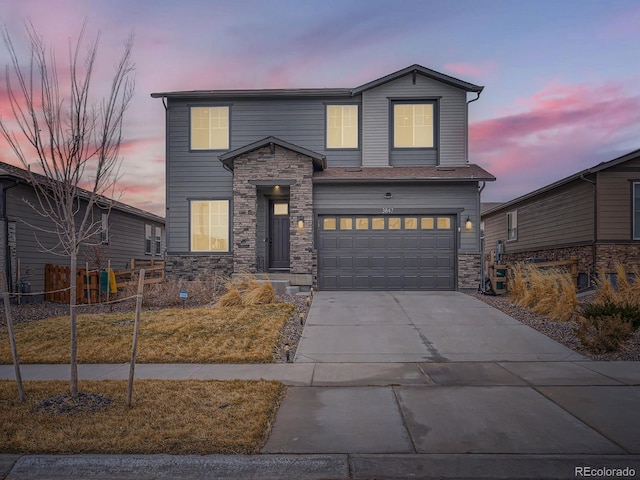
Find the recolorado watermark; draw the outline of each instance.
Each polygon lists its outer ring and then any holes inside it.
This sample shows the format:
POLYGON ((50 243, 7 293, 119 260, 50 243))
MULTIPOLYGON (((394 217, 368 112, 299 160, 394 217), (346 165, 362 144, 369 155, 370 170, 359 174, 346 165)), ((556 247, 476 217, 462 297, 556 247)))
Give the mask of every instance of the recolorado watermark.
POLYGON ((637 475, 635 469, 629 467, 623 468, 601 467, 577 466, 574 469, 574 475, 578 478, 591 478, 595 477, 600 478, 633 478, 637 475))

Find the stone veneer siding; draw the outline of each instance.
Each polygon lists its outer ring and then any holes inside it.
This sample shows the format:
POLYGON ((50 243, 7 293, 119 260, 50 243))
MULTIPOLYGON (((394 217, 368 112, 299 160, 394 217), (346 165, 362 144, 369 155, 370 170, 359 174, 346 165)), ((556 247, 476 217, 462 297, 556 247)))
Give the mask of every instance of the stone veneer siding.
POLYGON ((522 262, 530 258, 543 258, 547 261, 565 261, 575 257, 578 258, 578 273, 593 273, 593 249, 591 245, 585 245, 583 246, 578 246, 540 250, 511 253, 504 253, 503 263, 508 265, 519 262, 522 262))
POLYGON ((206 280, 217 274, 230 275, 233 273, 233 257, 230 255, 205 255, 183 254, 167 254, 165 257, 165 274, 168 280, 174 280, 181 279, 189 281, 198 280, 206 280))
POLYGON ((458 290, 476 290, 480 287, 481 265, 481 254, 458 253, 458 290))
POLYGON ((255 273, 257 269, 256 233, 257 188, 249 181, 295 181, 290 187, 289 209, 290 223, 290 272, 294 274, 312 274, 313 250, 313 234, 312 183, 313 167, 312 158, 287 149, 276 146, 272 154, 269 146, 238 156, 234 161, 233 196, 233 268, 235 272, 248 272, 255 273), (304 227, 300 230, 297 225, 298 217, 304 217, 304 227))
POLYGON ((603 271, 606 273, 615 273, 615 263, 622 263, 625 267, 629 267, 628 272, 632 266, 640 266, 640 243, 620 243, 616 244, 598 243, 596 247, 597 256, 596 273, 597 274, 603 271))

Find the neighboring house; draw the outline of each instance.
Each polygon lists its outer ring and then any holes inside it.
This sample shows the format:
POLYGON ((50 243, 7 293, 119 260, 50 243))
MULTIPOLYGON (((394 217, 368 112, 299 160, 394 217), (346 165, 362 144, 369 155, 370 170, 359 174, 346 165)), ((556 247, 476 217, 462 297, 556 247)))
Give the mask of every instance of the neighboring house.
POLYGON ((478 287, 480 280, 480 243, 479 230, 481 185, 496 178, 475 164, 468 164, 468 104, 478 99, 483 88, 414 64, 404 69, 355 88, 196 91, 153 93, 153 98, 162 98, 166 111, 167 276, 194 278, 218 273, 269 272, 274 279, 283 271, 294 284, 330 289, 405 289, 450 290, 478 287))
POLYGON ((543 258, 550 261, 566 260, 576 256, 579 260, 579 271, 585 284, 589 276, 603 272, 612 274, 616 261, 628 265, 640 265, 640 149, 622 156, 582 171, 518 198, 490 209, 482 214, 487 252, 496 250, 497 243, 501 242, 505 262, 509 263, 530 258, 543 258))
MULTIPOLYGON (((12 165, 0 162, 0 266, 6 273, 14 288, 18 279, 29 281, 33 293, 44 291, 45 265, 49 263, 68 266, 70 258, 45 251, 58 245, 57 235, 39 230, 52 228, 51 220, 38 214, 31 205, 37 206, 38 202, 34 188, 30 184, 26 171, 12 165)), ((90 269, 96 268, 98 260, 105 269, 109 259, 114 270, 128 268, 131 258, 163 258, 165 243, 164 219, 158 216, 119 202, 114 202, 110 211, 95 207, 94 219, 102 224, 96 247, 88 246, 83 248, 78 258, 78 267, 83 269, 88 261, 90 269)))

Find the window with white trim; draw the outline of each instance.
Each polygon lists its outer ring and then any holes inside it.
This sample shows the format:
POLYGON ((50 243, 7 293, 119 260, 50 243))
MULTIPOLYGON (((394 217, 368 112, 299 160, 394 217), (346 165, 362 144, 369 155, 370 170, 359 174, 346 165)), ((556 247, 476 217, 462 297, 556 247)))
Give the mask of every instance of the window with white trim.
POLYGON ((633 229, 633 240, 640 240, 640 182, 633 182, 633 200, 632 209, 633 215, 632 219, 633 223, 632 227, 633 229))
POLYGON ((517 210, 515 210, 507 213, 507 241, 513 241, 517 240, 518 236, 518 221, 517 210))
POLYGON ((330 149, 337 148, 335 149, 358 148, 358 105, 326 105, 326 147, 330 149))
POLYGON ((151 255, 152 253, 152 225, 148 224, 145 224, 145 254, 147 255, 151 255))
POLYGON ((432 148, 435 146, 434 141, 434 122, 435 102, 429 102, 411 103, 401 102, 395 102, 393 105, 393 148, 432 148))
POLYGON ((191 107, 191 139, 190 148, 193 150, 225 150, 229 149, 229 106, 217 106, 215 107, 191 107))
POLYGON ((155 254, 157 255, 161 255, 162 253, 161 247, 162 229, 160 226, 156 226, 155 229, 155 254))
POLYGON ((229 252, 229 200, 195 200, 191 202, 190 243, 192 252, 229 252))
POLYGON ((109 240, 109 221, 108 223, 109 214, 107 213, 102 213, 101 216, 101 228, 100 232, 101 238, 101 243, 104 244, 108 244, 109 240))

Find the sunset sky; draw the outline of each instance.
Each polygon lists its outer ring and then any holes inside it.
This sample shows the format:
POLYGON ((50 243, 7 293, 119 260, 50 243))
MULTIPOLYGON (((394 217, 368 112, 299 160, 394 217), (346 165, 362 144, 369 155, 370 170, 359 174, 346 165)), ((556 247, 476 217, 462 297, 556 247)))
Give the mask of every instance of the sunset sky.
MULTIPOLYGON (((101 33, 98 61, 100 76, 109 75, 121 54, 123 42, 131 31, 135 33, 136 93, 125 121, 125 142, 122 149, 123 201, 164 216, 164 109, 160 99, 151 99, 150 93, 177 90, 318 87, 355 87, 415 63, 485 87, 479 101, 470 104, 470 162, 479 164, 499 179, 484 190, 482 201, 506 201, 567 176, 640 147, 640 0, 535 0, 412 1, 350 0, 242 0, 224 1, 202 0, 0 0, 0 20, 7 28, 19 53, 26 54, 24 21, 30 20, 47 44, 55 48, 61 64, 86 18, 89 34, 101 33)), ((6 96, 5 76, 0 77, 0 116, 11 115, 6 96)), ((0 161, 18 164, 4 143, 0 141, 0 161)), ((0 62, 3 67, 10 61, 2 44, 0 62)))

